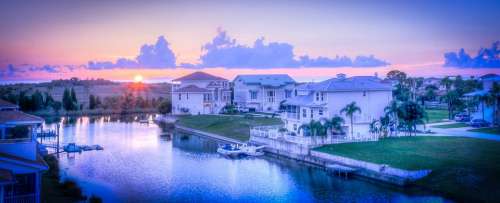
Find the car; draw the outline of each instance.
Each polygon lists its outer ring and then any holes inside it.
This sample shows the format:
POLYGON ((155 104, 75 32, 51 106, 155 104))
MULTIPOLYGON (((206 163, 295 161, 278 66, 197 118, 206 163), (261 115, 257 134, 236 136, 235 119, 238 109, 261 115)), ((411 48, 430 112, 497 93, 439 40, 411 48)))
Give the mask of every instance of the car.
POLYGON ((455 121, 460 122, 469 122, 471 118, 470 117, 468 114, 464 113, 458 113, 460 114, 456 114, 454 118, 455 121))
POLYGON ((482 119, 474 119, 470 121, 470 126, 473 127, 487 127, 491 124, 489 122, 482 119))

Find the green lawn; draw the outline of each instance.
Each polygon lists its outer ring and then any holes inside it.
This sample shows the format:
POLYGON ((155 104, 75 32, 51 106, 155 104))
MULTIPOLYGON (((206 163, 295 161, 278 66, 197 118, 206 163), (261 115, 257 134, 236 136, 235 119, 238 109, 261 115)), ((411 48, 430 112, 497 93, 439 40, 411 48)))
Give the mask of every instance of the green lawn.
POLYGON ((435 125, 431 127, 446 129, 453 128, 458 128, 467 127, 469 126, 465 123, 451 123, 451 124, 435 125))
POLYGON ((279 118, 252 117, 234 116, 227 116, 205 115, 196 115, 194 116, 183 116, 179 117, 178 124, 183 126, 200 130, 217 134, 231 138, 243 141, 249 141, 250 126, 266 125, 270 125, 283 124, 279 118))
POLYGON ((500 135, 500 128, 496 127, 492 127, 488 128, 480 128, 467 130, 473 132, 478 132, 491 134, 500 135))
POLYGON ((429 119, 427 123, 435 123, 443 121, 443 119, 448 119, 448 112, 447 110, 437 109, 426 109, 427 114, 429 119))
POLYGON ((382 164, 387 164, 394 167, 411 170, 422 169, 431 169, 434 171, 430 175, 416 182, 416 184, 432 190, 440 192, 462 201, 475 201, 479 200, 493 202, 500 200, 500 142, 469 138, 453 137, 418 137, 387 138, 376 142, 349 143, 325 146, 315 149, 319 151, 348 157, 352 158, 382 164))

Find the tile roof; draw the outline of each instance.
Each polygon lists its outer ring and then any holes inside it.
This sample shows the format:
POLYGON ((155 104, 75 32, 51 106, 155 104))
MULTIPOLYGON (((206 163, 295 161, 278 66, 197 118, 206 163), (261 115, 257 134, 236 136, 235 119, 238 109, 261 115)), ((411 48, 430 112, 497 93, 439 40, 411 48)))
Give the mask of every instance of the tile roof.
POLYGON ((9 111, 0 111, 0 124, 7 123, 42 123, 44 120, 41 118, 33 115, 27 114, 21 111, 13 110, 9 111))
POLYGON ((184 87, 174 90, 174 92, 210 92, 210 90, 203 88, 198 87, 194 85, 190 85, 185 87, 184 87))
POLYGON ((48 170, 48 168, 49 168, 47 164, 39 154, 36 155, 36 159, 34 160, 32 160, 20 157, 5 153, 0 152, 0 161, 10 161, 15 163, 24 165, 35 168, 41 170, 48 170))
POLYGON ((392 91, 392 86, 389 82, 384 82, 377 77, 369 76, 354 76, 356 77, 344 78, 332 78, 321 82, 315 83, 308 83, 300 85, 296 88, 299 90, 307 90, 318 91, 335 92, 358 91, 392 91))
POLYGON ((0 99, 0 109, 5 108, 17 108, 19 107, 15 104, 9 102, 2 99, 0 99))
POLYGON ((188 75, 172 80, 174 81, 178 81, 195 80, 227 80, 227 79, 209 74, 204 72, 198 71, 193 73, 192 73, 188 75))
POLYGON ((246 84, 255 84, 264 86, 268 86, 277 87, 295 83, 295 80, 290 77, 289 75, 285 74, 259 74, 257 75, 239 75, 233 80, 236 81, 241 81, 246 84))

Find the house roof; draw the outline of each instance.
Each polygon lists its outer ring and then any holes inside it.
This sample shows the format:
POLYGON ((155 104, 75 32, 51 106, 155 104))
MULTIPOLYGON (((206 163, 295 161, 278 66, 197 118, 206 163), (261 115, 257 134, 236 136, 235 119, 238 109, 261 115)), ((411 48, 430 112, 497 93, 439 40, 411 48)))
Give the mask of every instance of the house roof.
POLYGON ((303 106, 318 107, 326 105, 325 103, 315 104, 314 105, 313 99, 314 101, 314 97, 313 93, 311 93, 307 95, 302 95, 291 98, 285 100, 284 104, 286 105, 303 106))
POLYGON ((277 87, 295 83, 295 79, 294 81, 289 75, 285 74, 259 74, 257 75, 239 75, 233 80, 236 81, 240 81, 246 84, 255 84, 264 86, 268 86, 277 87))
POLYGON ((0 124, 10 124, 23 123, 27 124, 42 123, 44 120, 41 118, 33 115, 27 114, 21 111, 13 110, 9 111, 0 111, 0 124))
POLYGON ((0 109, 9 108, 18 108, 18 105, 11 103, 2 99, 0 99, 0 109))
POLYGON ((296 88, 299 90, 326 91, 327 92, 338 92, 361 91, 392 91, 392 84, 387 82, 383 82, 383 81, 376 77, 370 76, 354 76, 356 77, 344 78, 332 78, 321 82, 315 83, 308 83, 301 85, 296 88))
POLYGON ((2 185, 15 183, 15 177, 11 170, 3 169, 0 168, 0 186, 2 185))
POLYGON ((209 74, 204 72, 198 71, 196 72, 195 72, 173 80, 174 81, 184 81, 189 80, 193 81, 200 80, 198 81, 215 80, 227 80, 227 79, 209 74))
POLYGON ((174 90, 174 92, 210 92, 210 90, 203 88, 198 87, 194 85, 190 85, 185 87, 184 87, 174 90))
POLYGON ((13 162, 11 163, 22 165, 28 167, 29 167, 40 170, 46 170, 49 168, 47 164, 40 155, 37 154, 36 159, 34 160, 27 159, 9 154, 0 152, 0 161, 13 162))

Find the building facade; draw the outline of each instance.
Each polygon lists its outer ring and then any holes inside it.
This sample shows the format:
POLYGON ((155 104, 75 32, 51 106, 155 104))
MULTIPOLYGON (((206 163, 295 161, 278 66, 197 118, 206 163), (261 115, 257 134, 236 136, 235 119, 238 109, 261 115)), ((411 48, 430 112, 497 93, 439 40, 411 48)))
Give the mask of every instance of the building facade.
POLYGON ((229 82, 227 79, 201 72, 196 72, 173 80, 172 91, 172 114, 189 114, 193 115, 202 114, 218 114, 227 105, 231 103, 231 91, 229 82))
MULTIPOLYGON (((483 119, 491 123, 498 123, 498 119, 500 118, 500 95, 496 95, 496 102, 487 103, 480 100, 478 101, 479 103, 477 107, 474 111, 470 112, 471 119, 483 119), (496 109, 494 105, 497 105, 496 109), (497 121, 494 120, 497 119, 497 121)), ((481 78, 480 82, 481 81, 483 88, 482 90, 475 91, 464 95, 466 99, 477 99, 484 96, 488 95, 495 84, 500 85, 500 76, 492 76, 490 77, 481 78)))
POLYGON ((347 139, 363 139, 363 136, 369 136, 369 123, 378 118, 384 115, 384 108, 389 104, 392 99, 392 84, 384 82, 376 77, 368 76, 359 76, 347 78, 340 73, 337 78, 333 78, 322 82, 314 83, 308 83, 300 85, 295 88, 293 97, 284 101, 285 110, 281 115, 288 132, 301 136, 305 136, 305 131, 300 129, 301 125, 306 124, 313 120, 318 121, 325 121, 337 116, 343 117, 345 121, 344 131, 346 135, 350 135, 350 118, 340 112, 348 103, 355 102, 362 112, 356 112, 353 117, 354 129, 353 137, 344 137, 347 139))
POLYGON ((266 74, 261 75, 239 75, 233 80, 234 88, 234 103, 237 107, 246 111, 255 112, 268 112, 273 113, 279 111, 280 105, 284 100, 292 97, 293 90, 296 82, 289 76, 285 74, 266 74))
POLYGON ((42 172, 48 169, 48 167, 39 154, 36 138, 36 132, 43 122, 41 118, 21 112, 16 105, 0 100, 0 202, 40 202, 41 180, 42 172))

